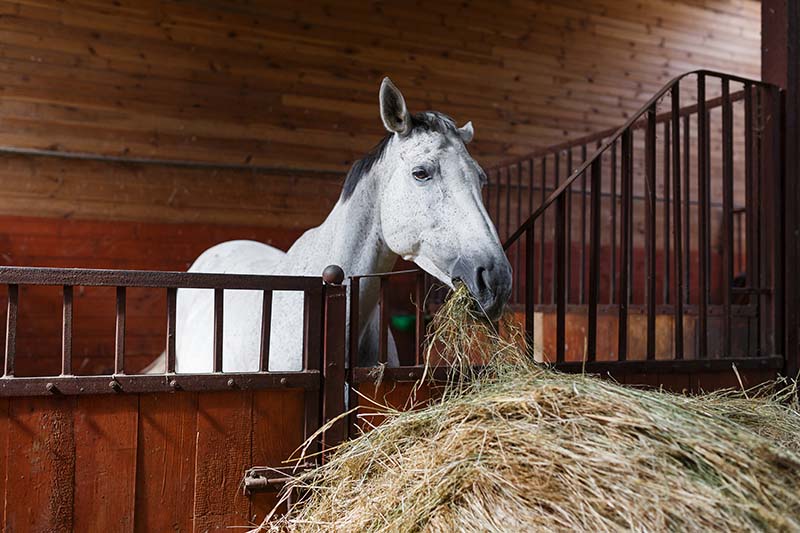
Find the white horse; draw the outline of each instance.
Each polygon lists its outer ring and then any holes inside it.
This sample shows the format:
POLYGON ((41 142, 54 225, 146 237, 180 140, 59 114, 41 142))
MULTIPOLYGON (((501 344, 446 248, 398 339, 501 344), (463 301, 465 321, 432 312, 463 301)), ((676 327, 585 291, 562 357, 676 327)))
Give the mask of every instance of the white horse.
MULTIPOLYGON (((493 225, 483 205, 480 191, 486 180, 483 170, 470 156, 465 146, 474 137, 471 122, 458 129, 451 118, 435 111, 410 115, 401 92, 385 77, 379 92, 380 115, 389 134, 366 156, 354 164, 347 176, 341 196, 323 224, 304 233, 286 252, 258 242, 241 240, 221 243, 203 252, 188 271, 195 272, 319 276, 327 265, 338 264, 348 276, 391 271, 398 257, 411 261, 451 287, 456 278, 465 283, 490 320, 500 316, 511 290, 511 269, 493 225)), ((213 291, 182 289, 177 294, 176 373, 204 373, 213 371, 213 291)), ((261 295, 259 291, 224 291, 223 370, 227 372, 258 371, 261 323, 261 295)), ((302 370, 303 293, 276 291, 273 296, 269 369, 277 372, 302 370)), ((375 280, 364 280, 360 288, 360 365, 376 364, 378 335, 376 313, 379 286, 375 280)), ((391 339, 389 364, 397 365, 396 349, 391 339)))

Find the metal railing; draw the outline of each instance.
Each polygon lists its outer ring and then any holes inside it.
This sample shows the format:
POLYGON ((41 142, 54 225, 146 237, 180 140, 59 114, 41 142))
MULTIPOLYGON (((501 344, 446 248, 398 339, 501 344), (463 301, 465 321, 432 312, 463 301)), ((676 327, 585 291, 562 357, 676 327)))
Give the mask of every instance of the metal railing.
MULTIPOLYGON (((8 302, 3 372, 0 382, 0 396, 39 396, 171 392, 179 391, 200 392, 227 390, 299 389, 305 390, 305 416, 307 436, 344 412, 344 382, 346 294, 343 284, 344 274, 339 267, 331 266, 319 277, 272 276, 175 272, 15 267, 0 267, 0 283, 8 286, 8 302), (32 285, 62 286, 61 369, 58 375, 23 377, 15 375, 16 347, 21 287, 32 285), (72 366, 73 324, 73 293, 76 286, 116 288, 114 359, 114 373, 105 375, 74 375, 72 366), (166 335, 164 372, 152 374, 129 374, 125 371, 126 299, 128 288, 148 288, 166 291, 167 311, 164 319, 166 335), (213 351, 213 373, 175 373, 177 289, 206 289, 214 292, 213 351), (240 290, 260 291, 262 295, 261 339, 258 370, 254 372, 223 372, 224 292, 240 290), (303 321, 303 363, 300 371, 269 371, 273 291, 296 291, 304 294, 303 321)), ((345 424, 339 423, 327 430, 319 444, 326 450, 344 439, 345 424)))
POLYGON ((618 332, 615 361, 628 360, 629 314, 636 305, 646 316, 645 360, 656 360, 656 316, 667 313, 673 316, 671 360, 685 359, 684 315, 696 315, 694 359, 731 358, 734 320, 741 315, 747 317, 756 337, 743 356, 769 356, 783 353, 783 281, 780 230, 781 138, 782 95, 777 87, 754 80, 704 70, 685 74, 669 82, 618 130, 604 132, 518 159, 491 170, 485 199, 505 241, 515 272, 514 302, 524 303, 527 336, 534 338, 534 310, 554 305, 556 317, 555 362, 565 362, 566 320, 569 305, 586 314, 586 337, 582 360, 592 363, 597 360, 598 310, 603 298, 606 312, 616 312, 618 332), (719 315, 721 344, 715 354, 709 351, 709 317, 719 315), (695 77, 696 104, 681 108, 681 87, 689 76, 695 77), (712 211, 719 216, 720 237, 716 249, 711 237, 712 211), (745 206, 734 209, 734 175, 745 200, 745 206), (721 97, 706 99, 709 79, 717 80, 721 97), (721 199, 711 196, 712 168, 721 192, 721 199), (644 258, 644 274, 638 277, 632 261, 644 258), (658 115, 657 108, 662 99, 668 102, 670 111, 658 115), (719 128, 711 128, 713 109, 719 110, 719 128), (737 266, 743 267, 744 279, 734 286, 737 266), (518 229, 511 231, 512 212, 517 210, 518 229), (738 125, 734 130, 734 102, 739 102, 738 125), (560 163, 566 159, 566 178, 559 178, 560 163), (580 164, 573 168, 572 157, 580 149, 580 164), (656 146, 659 123, 662 130, 661 146, 656 146), (594 143, 596 151, 587 158, 588 147, 594 143), (642 131, 642 142, 636 143, 634 134, 642 131), (732 83, 742 90, 731 92, 732 83), (541 198, 536 206, 534 191, 541 198))

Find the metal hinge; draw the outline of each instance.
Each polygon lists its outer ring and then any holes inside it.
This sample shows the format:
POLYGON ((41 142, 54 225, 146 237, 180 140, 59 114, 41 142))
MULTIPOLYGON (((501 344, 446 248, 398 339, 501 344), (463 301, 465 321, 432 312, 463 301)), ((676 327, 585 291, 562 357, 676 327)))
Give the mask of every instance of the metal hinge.
POLYGON ((311 463, 304 463, 294 466, 268 467, 254 467, 247 470, 244 477, 243 484, 243 490, 246 495, 263 492, 276 492, 282 490, 285 484, 294 478, 316 467, 311 463))

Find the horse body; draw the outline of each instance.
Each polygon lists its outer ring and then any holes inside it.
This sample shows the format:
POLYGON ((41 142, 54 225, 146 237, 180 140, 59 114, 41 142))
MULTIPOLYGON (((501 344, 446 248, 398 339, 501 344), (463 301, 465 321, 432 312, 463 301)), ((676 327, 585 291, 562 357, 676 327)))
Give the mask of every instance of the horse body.
MULTIPOLYGON (((493 225, 483 205, 480 190, 486 179, 482 169, 470 156, 465 146, 473 136, 471 122, 459 129, 449 117, 433 111, 410 116, 400 91, 386 78, 380 90, 381 119, 389 133, 371 153, 353 165, 345 181, 342 195, 322 225, 303 234, 286 253, 267 245, 251 241, 231 241, 214 246, 203 253, 189 269, 195 272, 319 276, 327 265, 338 264, 348 276, 390 271, 399 256, 411 261, 451 287, 457 278, 465 283, 483 311, 492 319, 499 317, 511 291, 511 270, 493 225)), ((213 357, 213 290, 180 289, 177 296, 176 371, 183 373, 211 372, 213 357)), ((223 371, 257 371, 259 364, 261 321, 261 291, 225 291, 223 330, 223 371)), ((296 371, 302 369, 303 294, 298 292, 274 291, 271 322, 270 370, 296 371)), ((360 286, 360 364, 366 366, 377 362, 378 323, 377 319, 378 280, 365 278, 360 286)), ((397 364, 396 351, 390 338, 389 364, 397 364)))
MULTIPOLYGON (((240 240, 221 243, 207 250, 194 262, 188 271, 197 272, 273 275, 319 276, 328 264, 338 264, 349 275, 391 270, 398 256, 380 242, 378 234, 368 229, 371 224, 358 220, 371 212, 356 202, 339 201, 322 225, 303 234, 287 252, 262 243, 240 240)), ((176 335, 176 371, 182 373, 198 373, 211 372, 213 363, 213 291, 198 289, 180 289, 178 293, 176 335)), ((262 298, 261 291, 232 291, 225 291, 223 330, 223 370, 227 372, 257 371, 259 365, 262 298)), ((270 370, 296 371, 302 368, 303 294, 295 291, 274 291, 270 325, 270 370)), ((376 363, 377 353, 374 349, 377 324, 372 315, 378 299, 378 285, 371 280, 365 280, 360 289, 362 339, 364 356, 359 359, 365 365, 376 363)), ((390 342, 389 364, 397 366, 397 357, 394 342, 390 342)))

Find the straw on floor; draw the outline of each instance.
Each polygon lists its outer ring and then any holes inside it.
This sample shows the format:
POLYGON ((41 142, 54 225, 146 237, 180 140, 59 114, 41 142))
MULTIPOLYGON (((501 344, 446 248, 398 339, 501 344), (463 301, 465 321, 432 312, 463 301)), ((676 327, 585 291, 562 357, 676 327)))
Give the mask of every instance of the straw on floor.
POLYGON ((753 391, 689 396, 631 388, 590 376, 566 375, 533 364, 518 343, 498 338, 489 327, 470 319, 465 295, 458 292, 437 317, 433 336, 445 359, 454 363, 454 377, 442 399, 425 408, 408 412, 387 411, 385 423, 342 446, 327 464, 293 481, 292 488, 305 494, 287 515, 265 522, 260 531, 698 531, 800 531, 800 415, 793 390, 774 387, 753 391), (489 361, 481 372, 468 371, 477 354, 489 361))

